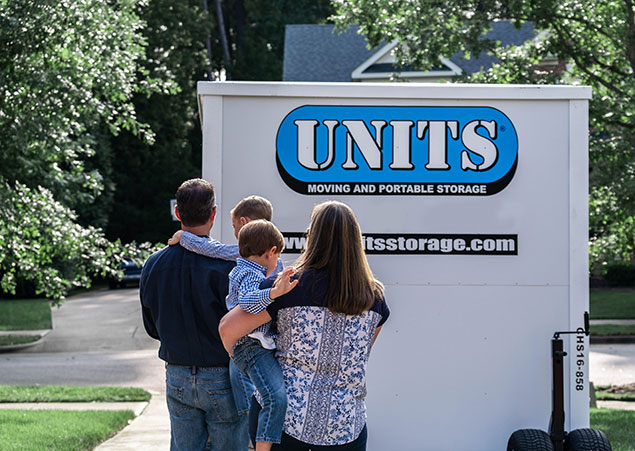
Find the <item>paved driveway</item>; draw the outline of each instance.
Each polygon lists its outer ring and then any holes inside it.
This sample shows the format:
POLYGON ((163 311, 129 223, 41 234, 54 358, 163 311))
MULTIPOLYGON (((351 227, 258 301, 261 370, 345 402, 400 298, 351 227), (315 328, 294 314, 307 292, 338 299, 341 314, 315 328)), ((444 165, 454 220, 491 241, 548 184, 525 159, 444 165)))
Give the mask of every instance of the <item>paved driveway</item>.
POLYGON ((597 385, 622 385, 631 383, 635 383, 635 344, 595 344, 591 346, 590 359, 590 380, 597 385))
POLYGON ((54 328, 41 344, 18 352, 0 354, 0 383, 28 385, 43 384, 97 385, 136 386, 157 391, 164 391, 164 371, 162 363, 157 356, 158 342, 148 337, 143 328, 138 297, 138 288, 117 290, 100 290, 72 297, 59 307, 52 310, 54 328))
POLYGON ((120 434, 103 445, 99 449, 123 449, 146 450, 169 449, 169 419, 165 400, 164 363, 157 357, 158 343, 146 335, 142 322, 137 288, 116 290, 101 290, 70 297, 61 307, 52 309, 54 330, 48 334, 43 343, 22 351, 0 354, 0 384, 39 385, 102 385, 140 387, 152 392, 153 397, 145 412, 120 434))

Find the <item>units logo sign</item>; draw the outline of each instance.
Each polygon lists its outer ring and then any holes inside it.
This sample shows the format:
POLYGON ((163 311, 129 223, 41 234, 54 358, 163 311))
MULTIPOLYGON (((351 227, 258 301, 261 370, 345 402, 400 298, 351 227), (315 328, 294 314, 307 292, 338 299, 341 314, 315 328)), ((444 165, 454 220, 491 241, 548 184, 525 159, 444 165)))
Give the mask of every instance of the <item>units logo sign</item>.
POLYGON ((499 110, 489 107, 352 106, 328 106, 306 105, 298 108, 289 113, 279 126, 276 142, 276 156, 279 173, 287 185, 298 193, 309 195, 327 194, 362 195, 492 195, 504 189, 512 179, 517 166, 518 140, 515 128, 509 118, 499 110))

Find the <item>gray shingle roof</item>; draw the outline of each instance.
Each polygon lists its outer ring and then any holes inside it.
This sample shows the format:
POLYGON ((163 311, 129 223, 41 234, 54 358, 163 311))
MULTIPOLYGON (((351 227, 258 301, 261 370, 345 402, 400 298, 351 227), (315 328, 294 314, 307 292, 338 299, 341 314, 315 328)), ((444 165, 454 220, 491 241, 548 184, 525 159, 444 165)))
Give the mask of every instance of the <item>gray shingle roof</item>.
POLYGON ((375 52, 367 48, 367 42, 364 36, 357 34, 357 27, 351 27, 341 33, 334 29, 334 25, 287 25, 285 35, 283 74, 283 81, 336 81, 345 82, 352 81, 351 73, 375 52))
MULTIPOLYGON (((283 81, 306 81, 345 82, 352 81, 351 74, 354 70, 381 48, 368 49, 365 37, 357 33, 359 27, 350 27, 345 31, 340 33, 331 25, 286 25, 283 73, 283 81)), ((486 36, 490 39, 500 41, 502 45, 519 44, 533 37, 535 33, 532 24, 526 23, 518 30, 510 22, 502 21, 492 23, 492 28, 486 36)), ((489 68, 496 60, 492 56, 484 54, 465 60, 459 53, 449 58, 468 74, 489 68)))

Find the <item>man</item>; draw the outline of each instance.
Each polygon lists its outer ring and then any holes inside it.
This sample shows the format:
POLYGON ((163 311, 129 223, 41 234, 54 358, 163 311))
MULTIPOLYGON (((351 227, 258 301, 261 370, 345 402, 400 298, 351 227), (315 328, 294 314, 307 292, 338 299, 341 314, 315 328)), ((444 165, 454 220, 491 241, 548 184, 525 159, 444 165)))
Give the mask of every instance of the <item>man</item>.
MULTIPOLYGON (((166 362, 166 395, 171 424, 171 450, 203 450, 211 443, 211 450, 246 450, 248 446, 247 416, 238 414, 231 389, 228 367, 229 359, 218 334, 219 321, 226 312, 225 299, 228 292, 228 275, 235 263, 206 257, 187 251, 181 246, 169 246, 149 257, 142 270, 140 293, 145 329, 150 336, 161 341, 159 357, 166 362)), ((176 214, 183 230, 199 236, 208 236, 216 214, 215 197, 213 186, 202 179, 192 179, 183 183, 176 192, 176 214)))

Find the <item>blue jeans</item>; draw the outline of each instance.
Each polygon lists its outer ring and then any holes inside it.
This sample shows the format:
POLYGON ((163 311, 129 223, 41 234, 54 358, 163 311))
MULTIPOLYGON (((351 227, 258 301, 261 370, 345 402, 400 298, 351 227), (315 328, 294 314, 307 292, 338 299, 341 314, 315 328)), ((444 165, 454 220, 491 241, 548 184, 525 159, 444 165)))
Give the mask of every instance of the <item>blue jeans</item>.
POLYGON ((239 414, 245 414, 249 412, 250 406, 250 401, 255 389, 248 376, 237 368, 233 360, 231 360, 229 364, 229 371, 232 389, 237 410, 239 414))
POLYGON ((248 447, 248 415, 239 415, 236 409, 229 378, 229 371, 227 367, 187 367, 167 364, 166 369, 166 395, 171 425, 171 450, 181 450, 246 451, 248 447))
POLYGON ((281 369, 274 355, 274 351, 263 348, 258 340, 247 337, 239 342, 233 349, 233 359, 238 369, 249 376, 262 398, 263 406, 258 416, 258 423, 256 441, 279 443, 281 438, 287 403, 286 392, 281 369))
MULTIPOLYGON (((283 432, 280 444, 274 444, 271 451, 361 451, 365 451, 367 443, 367 426, 365 425, 358 437, 352 442, 340 445, 312 445, 301 441, 283 432)), ((256 399, 252 396, 251 404, 251 408, 249 416, 249 431, 253 442, 256 434, 256 425, 253 419, 258 416, 261 408, 256 399)))

